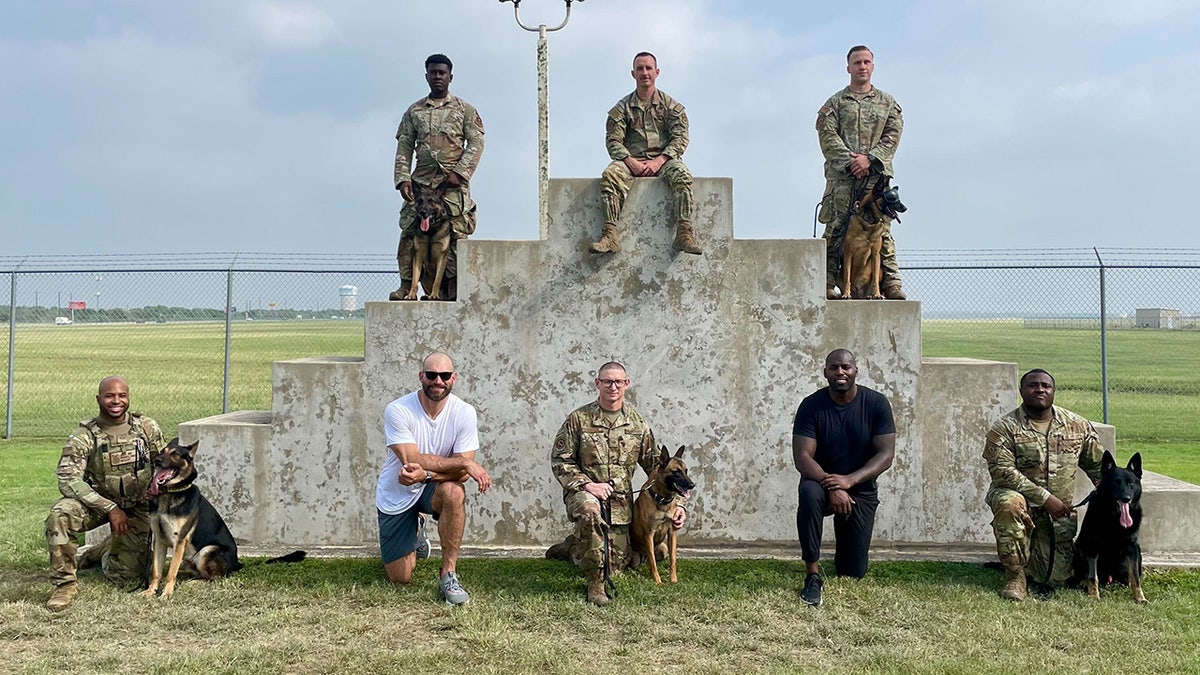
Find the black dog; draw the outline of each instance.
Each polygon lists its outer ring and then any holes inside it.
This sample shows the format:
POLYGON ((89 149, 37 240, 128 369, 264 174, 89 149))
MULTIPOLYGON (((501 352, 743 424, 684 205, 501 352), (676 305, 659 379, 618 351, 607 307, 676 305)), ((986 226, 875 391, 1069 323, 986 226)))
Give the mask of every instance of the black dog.
POLYGON ((1083 580, 1086 591, 1090 597, 1099 599, 1099 585, 1127 580, 1135 602, 1142 604, 1147 602, 1141 586, 1142 559, 1138 536, 1142 515, 1140 500, 1142 471, 1140 453, 1134 453, 1125 469, 1118 467, 1112 454, 1105 450, 1101 466, 1101 479, 1094 492, 1085 500, 1089 505, 1075 543, 1074 576, 1083 580))
MULTIPOLYGON (((229 575, 244 567, 238 559, 237 545, 228 527, 219 514, 194 484, 197 474, 193 456, 199 442, 182 447, 176 438, 161 452, 156 461, 157 469, 147 492, 152 538, 152 561, 146 597, 153 597, 158 587, 168 550, 172 550, 172 559, 161 594, 161 598, 169 598, 173 593, 179 568, 185 561, 200 579, 209 580, 229 575)), ((265 562, 298 562, 306 557, 304 550, 294 552, 265 562)))

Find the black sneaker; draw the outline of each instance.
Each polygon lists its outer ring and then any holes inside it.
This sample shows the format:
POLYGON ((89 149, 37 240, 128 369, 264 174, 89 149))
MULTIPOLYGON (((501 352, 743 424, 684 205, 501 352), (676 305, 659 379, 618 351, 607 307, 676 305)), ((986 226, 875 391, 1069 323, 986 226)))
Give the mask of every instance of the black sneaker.
POLYGON ((823 581, 821 577, 818 573, 811 573, 806 576, 805 582, 800 594, 802 601, 811 606, 818 607, 822 605, 822 595, 823 581))

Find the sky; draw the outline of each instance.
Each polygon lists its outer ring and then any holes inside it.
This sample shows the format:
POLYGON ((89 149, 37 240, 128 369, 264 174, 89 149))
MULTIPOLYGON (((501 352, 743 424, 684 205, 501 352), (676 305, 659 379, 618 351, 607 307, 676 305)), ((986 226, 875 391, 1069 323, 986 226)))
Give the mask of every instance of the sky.
MULTIPOLYGON (((549 35, 551 178, 598 177, 608 160, 603 141, 605 112, 632 88, 631 56, 644 49, 659 56, 659 88, 687 106, 692 141, 684 157, 694 175, 733 177, 736 238, 811 237, 813 209, 823 190, 822 165, 814 127, 816 110, 846 83, 845 53, 852 44, 868 44, 876 57, 874 84, 897 98, 906 121, 894 171, 909 213, 893 229, 903 263, 904 250, 1129 247, 1200 248, 1200 228, 1189 195, 1200 189, 1200 135, 1193 132, 1200 100, 1200 7, 1194 0, 1058 0, 863 2, 826 5, 780 0, 591 0, 573 3, 569 25, 549 35)), ((537 239, 536 34, 517 27, 511 4, 487 0, 341 0, 337 2, 0 0, 0 255, 111 253, 392 253, 400 198, 392 183, 395 129, 406 106, 428 93, 422 64, 429 53, 445 52, 455 63, 451 92, 477 106, 486 125, 486 147, 471 189, 480 209, 476 239, 537 239)), ((565 9, 561 0, 522 0, 521 20, 529 25, 561 23, 565 9)))

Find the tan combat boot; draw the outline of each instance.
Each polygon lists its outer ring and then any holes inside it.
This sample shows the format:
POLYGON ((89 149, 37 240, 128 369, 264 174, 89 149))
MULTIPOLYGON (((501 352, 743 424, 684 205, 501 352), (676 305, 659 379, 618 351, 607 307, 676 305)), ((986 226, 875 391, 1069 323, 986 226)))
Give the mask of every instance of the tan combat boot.
POLYGON ((610 599, 606 593, 602 570, 597 569, 587 573, 587 601, 592 604, 601 607, 605 606, 610 603, 610 599))
POLYGON ((46 608, 50 611, 55 612, 61 612, 68 608, 72 603, 78 593, 78 583, 74 581, 57 586, 46 604, 46 608))
POLYGON ((566 540, 553 545, 546 550, 545 557, 549 560, 558 560, 571 561, 571 548, 573 541, 569 536, 566 540))
POLYGON ((675 250, 697 255, 702 254, 702 250, 695 238, 691 223, 686 221, 679 221, 673 246, 675 250))
POLYGON ((903 290, 901 285, 897 284, 882 289, 882 292, 885 299, 894 300, 907 300, 907 297, 903 290))
POLYGON ((618 240, 618 233, 617 226, 612 223, 604 223, 600 238, 589 246, 592 253, 615 253, 620 251, 621 247, 618 240))
POLYGON ((999 592, 999 596, 1004 599, 1016 601, 1023 601, 1027 598, 1026 574, 1023 566, 1005 565, 1005 584, 999 592))

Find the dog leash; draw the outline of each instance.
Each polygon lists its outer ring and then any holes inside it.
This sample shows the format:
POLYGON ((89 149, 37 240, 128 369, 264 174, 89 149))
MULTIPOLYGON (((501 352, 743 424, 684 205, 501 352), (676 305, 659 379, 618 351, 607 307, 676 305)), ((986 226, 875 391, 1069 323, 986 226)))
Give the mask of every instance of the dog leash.
MULTIPOLYGON (((611 506, 608 498, 600 501, 601 516, 605 525, 603 567, 602 576, 606 595, 611 599, 615 599, 617 595, 615 584, 612 580, 610 568, 611 564, 611 506)), ((612 484, 611 479, 608 483, 612 484)))

